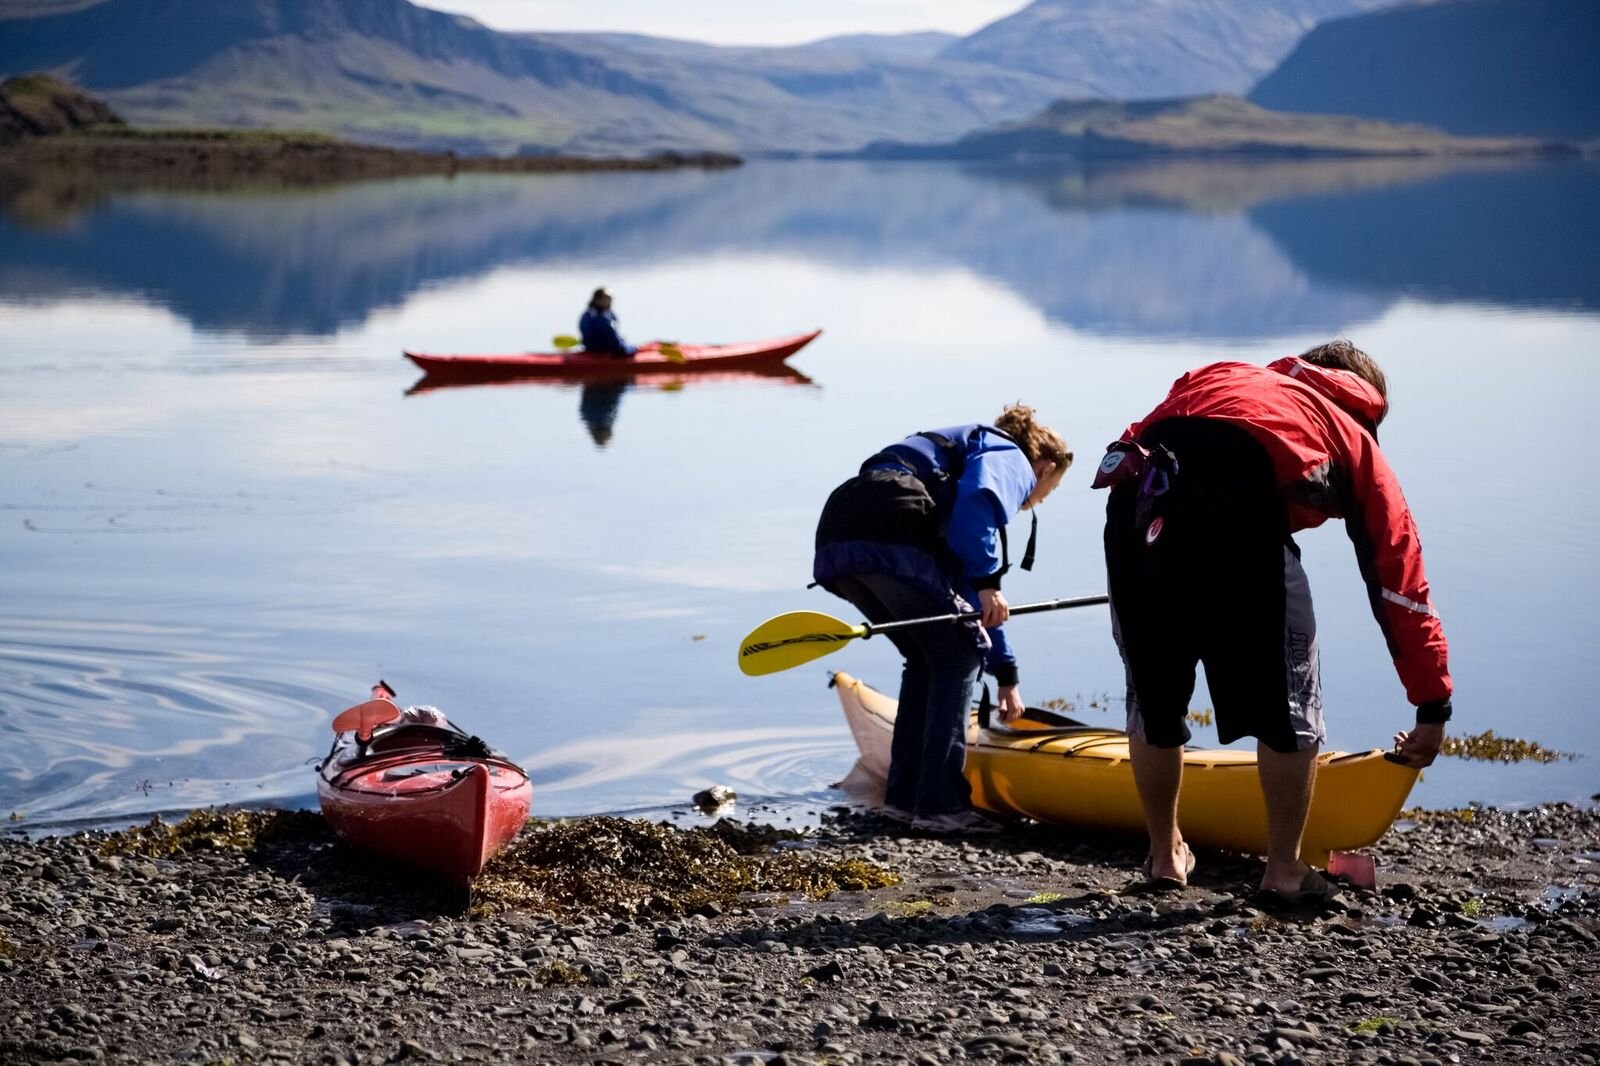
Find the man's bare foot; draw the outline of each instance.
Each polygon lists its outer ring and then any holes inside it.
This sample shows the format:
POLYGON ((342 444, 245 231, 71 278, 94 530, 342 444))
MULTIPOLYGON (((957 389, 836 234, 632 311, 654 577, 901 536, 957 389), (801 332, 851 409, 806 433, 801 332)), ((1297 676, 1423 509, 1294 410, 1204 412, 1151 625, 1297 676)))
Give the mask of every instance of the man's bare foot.
POLYGON ((1259 886, 1262 891, 1286 894, 1299 892, 1311 867, 1298 859, 1291 863, 1268 863, 1259 886))
POLYGON ((1181 887, 1187 884, 1188 878, 1195 868, 1197 859, 1184 841, 1178 840, 1173 851, 1159 856, 1153 853, 1147 859, 1145 866, 1146 879, 1150 884, 1163 887, 1181 887))

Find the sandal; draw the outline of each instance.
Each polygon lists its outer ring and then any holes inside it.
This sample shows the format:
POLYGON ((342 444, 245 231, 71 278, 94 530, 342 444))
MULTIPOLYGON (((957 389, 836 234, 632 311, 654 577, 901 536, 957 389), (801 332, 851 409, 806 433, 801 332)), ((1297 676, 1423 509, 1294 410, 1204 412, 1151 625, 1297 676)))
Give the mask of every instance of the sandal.
POLYGON ((1283 892, 1267 889, 1258 889, 1252 897, 1252 901, 1264 909, 1280 911, 1323 909, 1331 902, 1340 887, 1313 868, 1307 872, 1298 890, 1293 892, 1283 892))
POLYGON ((1143 870, 1145 878, 1141 889, 1148 892, 1170 892, 1180 890, 1188 886, 1187 878, 1195 870, 1197 862, 1194 853, 1185 842, 1182 846, 1184 873, 1183 878, 1173 877, 1156 877, 1153 872, 1153 856, 1147 857, 1143 870))

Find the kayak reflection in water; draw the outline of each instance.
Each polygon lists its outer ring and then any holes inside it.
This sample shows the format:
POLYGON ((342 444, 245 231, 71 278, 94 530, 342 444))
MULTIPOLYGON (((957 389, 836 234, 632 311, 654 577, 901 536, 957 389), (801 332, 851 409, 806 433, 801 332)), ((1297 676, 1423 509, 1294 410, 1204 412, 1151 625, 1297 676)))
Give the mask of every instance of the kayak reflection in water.
POLYGON ((595 444, 602 447, 612 438, 622 396, 629 386, 627 382, 593 382, 583 385, 580 395, 579 414, 595 444))
MULTIPOLYGON (((1010 609, 999 587, 1010 562, 1005 526, 1020 513, 1042 502, 1059 484, 1073 457, 1059 433, 1035 421, 1033 409, 1019 404, 1007 408, 993 425, 971 424, 915 434, 871 456, 829 497, 818 523, 813 577, 823 588, 851 602, 873 623, 982 609, 981 624, 916 626, 886 634, 905 658, 883 814, 933 832, 994 832, 998 827, 972 808, 970 786, 964 775, 968 706, 980 671, 986 668, 998 681, 1000 720, 1010 722, 1022 713, 1016 660, 1002 627, 1010 609)), ((1019 565, 1024 571, 1032 568, 1034 540, 1031 535, 1019 565)))
POLYGON ((588 306, 580 319, 579 330, 584 352, 589 355, 600 355, 623 359, 631 358, 637 350, 625 342, 616 328, 617 317, 611 309, 613 298, 608 289, 601 287, 595 290, 588 306))

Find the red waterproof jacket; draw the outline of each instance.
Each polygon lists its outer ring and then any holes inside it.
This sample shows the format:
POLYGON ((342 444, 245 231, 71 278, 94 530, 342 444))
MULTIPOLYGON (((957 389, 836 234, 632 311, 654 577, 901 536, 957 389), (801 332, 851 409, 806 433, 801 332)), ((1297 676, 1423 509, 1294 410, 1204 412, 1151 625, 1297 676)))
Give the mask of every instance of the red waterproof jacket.
POLYGON ((1179 377, 1163 403, 1124 433, 1124 439, 1135 440, 1144 427, 1170 417, 1200 417, 1228 422, 1247 430, 1270 454, 1286 504, 1291 532, 1318 526, 1331 517, 1345 520, 1374 611, 1410 701, 1420 708, 1418 721, 1442 721, 1448 717, 1452 684, 1447 665, 1447 646, 1438 614, 1431 604, 1418 533, 1396 478, 1379 449, 1373 430, 1385 411, 1385 401, 1373 386, 1354 372, 1319 367, 1290 356, 1264 367, 1236 362, 1215 363, 1179 377))

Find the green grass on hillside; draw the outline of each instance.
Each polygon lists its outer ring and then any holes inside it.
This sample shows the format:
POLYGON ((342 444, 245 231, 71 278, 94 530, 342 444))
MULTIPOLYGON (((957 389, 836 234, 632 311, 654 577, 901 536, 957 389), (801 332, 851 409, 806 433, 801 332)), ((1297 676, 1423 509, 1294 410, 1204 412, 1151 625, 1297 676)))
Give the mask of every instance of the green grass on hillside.
POLYGON ((152 89, 135 89, 108 94, 117 108, 128 120, 151 130, 212 128, 309 131, 356 143, 435 147, 475 142, 493 152, 514 152, 524 146, 556 147, 567 143, 575 132, 569 123, 539 115, 509 113, 464 101, 445 104, 427 103, 399 94, 392 96, 359 93, 327 94, 277 81, 244 87, 236 78, 212 93, 176 95, 152 89))
POLYGON ((64 87, 62 82, 49 74, 33 73, 12 76, 5 79, 1 87, 12 99, 53 99, 59 95, 64 87))
POLYGON ((255 145, 277 143, 337 143, 338 139, 324 132, 307 130, 228 129, 211 127, 147 127, 96 125, 75 132, 72 136, 87 137, 111 137, 124 140, 152 141, 219 142, 255 145))

